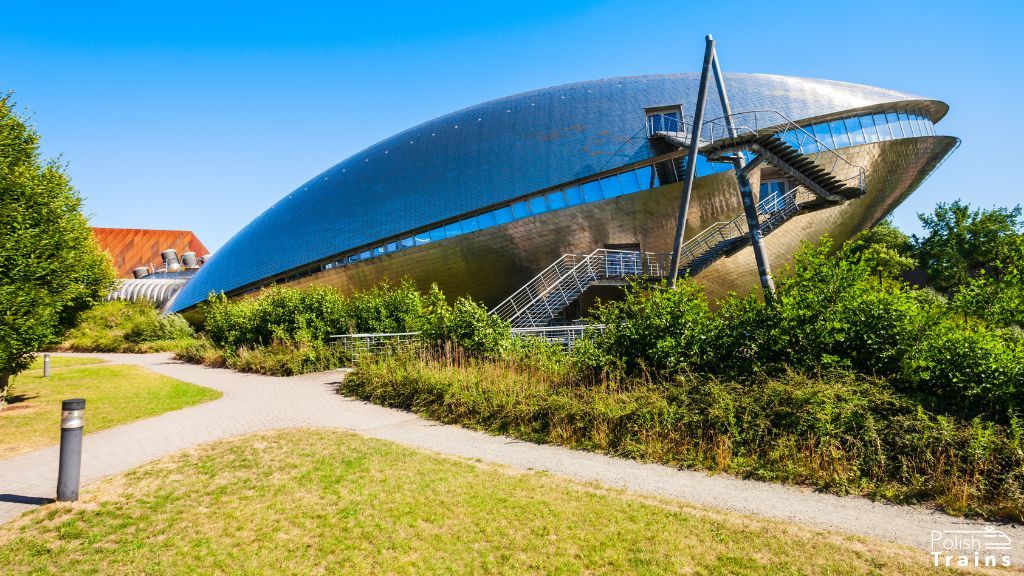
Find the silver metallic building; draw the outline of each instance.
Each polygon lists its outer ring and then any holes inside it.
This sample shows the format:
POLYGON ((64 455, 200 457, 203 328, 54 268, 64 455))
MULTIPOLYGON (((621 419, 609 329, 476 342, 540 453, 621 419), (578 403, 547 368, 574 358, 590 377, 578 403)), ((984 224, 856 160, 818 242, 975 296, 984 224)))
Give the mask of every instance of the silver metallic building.
POLYGON ((955 137, 936 135, 934 126, 948 112, 945 103, 896 91, 833 81, 750 74, 726 74, 737 134, 726 133, 717 102, 708 101, 705 124, 695 129, 685 116, 696 98, 698 74, 672 74, 599 80, 549 88, 495 100, 443 116, 393 136, 345 160, 300 186, 242 229, 177 294, 169 309, 189 310, 212 293, 245 294, 273 284, 329 284, 348 291, 366 288, 386 279, 410 278, 424 286, 436 281, 449 295, 469 294, 523 326, 541 325, 599 292, 605 280, 637 274, 662 275, 672 246, 688 139, 698 133, 701 150, 686 229, 682 268, 704 283, 711 297, 757 287, 757 270, 745 237, 741 203, 728 155, 745 154, 761 211, 769 261, 777 271, 786 263, 803 240, 815 240, 825 232, 841 242, 883 218, 905 199, 959 143, 955 137))

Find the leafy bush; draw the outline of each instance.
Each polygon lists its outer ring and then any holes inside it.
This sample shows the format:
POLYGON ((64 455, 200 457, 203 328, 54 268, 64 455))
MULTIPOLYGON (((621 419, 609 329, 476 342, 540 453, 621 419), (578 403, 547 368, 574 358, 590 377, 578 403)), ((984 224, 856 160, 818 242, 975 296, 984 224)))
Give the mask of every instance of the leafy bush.
POLYGON ((965 328, 958 321, 947 319, 937 323, 929 332, 912 358, 908 359, 908 371, 902 380, 917 390, 938 398, 947 406, 999 417, 1018 410, 1021 406, 1021 395, 1024 391, 1024 343, 1017 333, 980 324, 965 328))
POLYGON ((240 347, 231 354, 224 357, 224 363, 228 367, 239 371, 279 376, 289 376, 306 373, 330 370, 346 365, 349 359, 346 353, 341 347, 317 343, 290 343, 278 342, 267 346, 249 347, 240 347))
POLYGON ((491 355, 512 349, 512 337, 507 324, 489 315, 484 307, 468 298, 459 298, 451 305, 435 285, 427 296, 423 294, 408 280, 396 285, 385 282, 368 290, 347 296, 332 288, 319 286, 302 289, 273 287, 248 298, 229 300, 223 295, 215 296, 202 306, 205 319, 204 332, 211 344, 219 349, 219 354, 213 354, 201 346, 180 356, 197 361, 206 358, 240 370, 285 375, 340 367, 351 360, 340 348, 332 345, 330 336, 340 334, 421 332, 421 339, 432 347, 453 347, 473 355, 491 355))
POLYGON ((921 393, 929 406, 967 416, 981 413, 1002 421, 1019 407, 1024 389, 1024 360, 1019 332, 990 326, 980 320, 961 321, 959 311, 933 292, 911 288, 898 277, 907 263, 880 266, 877 251, 854 244, 837 251, 827 237, 817 244, 806 244, 796 255, 792 266, 779 276, 776 295, 768 306, 756 297, 730 297, 710 303, 696 283, 685 281, 675 289, 637 285, 628 290, 624 300, 599 306, 592 318, 608 327, 589 344, 577 348, 576 359, 596 373, 634 375, 650 374, 656 379, 694 372, 722 376, 736 376, 763 373, 779 374, 790 367, 805 371, 837 368, 888 379, 903 391, 921 393))
POLYGON ((175 356, 177 359, 196 364, 202 364, 213 367, 227 367, 227 361, 222 350, 216 346, 205 337, 201 337, 188 341, 177 350, 175 356))
POLYGON ((186 320, 178 314, 163 315, 149 302, 110 301, 99 304, 81 315, 78 325, 70 331, 60 349, 84 352, 148 352, 168 350, 176 350, 191 341, 195 336, 195 332, 186 320))
POLYGON ((395 287, 386 281, 368 290, 356 293, 351 296, 348 310, 349 320, 342 333, 396 333, 417 331, 425 310, 424 296, 411 281, 406 280, 395 287))
POLYGON ((315 286, 303 290, 291 288, 272 287, 253 297, 230 301, 223 295, 215 296, 202 306, 205 334, 217 345, 232 350, 245 346, 268 345, 275 342, 301 342, 326 341, 330 335, 343 331, 349 321, 348 304, 342 295, 332 288, 315 286))
POLYGON ((598 308, 593 318, 596 323, 606 325, 605 331, 597 337, 595 350, 583 349, 578 354, 588 354, 586 362, 594 367, 631 372, 650 370, 660 373, 671 374, 694 370, 708 370, 716 365, 721 352, 722 320, 713 312, 700 286, 691 280, 684 280, 673 291, 661 286, 650 289, 637 285, 628 290, 623 300, 610 302, 598 308))
POLYGON ((456 299, 454 305, 450 305, 438 287, 433 285, 426 299, 426 305, 421 318, 417 323, 423 341, 431 346, 455 345, 472 355, 492 356, 509 349, 512 339, 509 323, 489 314, 486 308, 469 298, 463 297, 456 299))
POLYGON ((404 282, 398 286, 383 284, 348 298, 332 287, 314 286, 304 289, 272 287, 249 298, 229 300, 223 295, 215 296, 202 306, 205 319, 205 332, 213 343, 228 350, 236 350, 242 347, 252 348, 280 343, 299 344, 328 343, 331 335, 351 333, 413 331, 423 312, 422 296, 410 282, 404 282))

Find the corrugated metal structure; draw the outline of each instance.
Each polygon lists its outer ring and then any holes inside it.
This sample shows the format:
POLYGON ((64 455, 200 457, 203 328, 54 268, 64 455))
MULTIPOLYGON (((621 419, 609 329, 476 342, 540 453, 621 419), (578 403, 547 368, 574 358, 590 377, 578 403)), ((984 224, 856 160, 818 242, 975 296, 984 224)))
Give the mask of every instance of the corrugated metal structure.
POLYGON ((138 301, 145 300, 153 303, 156 307, 161 308, 174 296, 187 281, 189 277, 177 277, 173 278, 151 278, 119 280, 116 288, 107 295, 106 300, 111 301, 117 300, 138 301))
POLYGON ((94 227, 93 232, 101 247, 110 254, 119 277, 124 278, 132 278, 132 269, 142 266, 148 267, 152 270, 158 269, 162 264, 161 251, 174 248, 178 253, 193 252, 202 256, 209 252, 193 232, 182 230, 164 230, 94 227))
MULTIPOLYGON (((436 281, 451 294, 470 294, 493 306, 564 253, 589 253, 597 247, 632 245, 663 253, 670 249, 679 195, 678 175, 686 153, 648 136, 651 110, 680 115, 691 109, 697 93, 698 74, 670 74, 591 81, 539 90, 488 102, 432 120, 374 145, 318 175, 276 203, 239 232, 180 292, 169 308, 180 311, 192 307, 214 291, 235 295, 275 283, 323 283, 358 290, 386 278, 410 277, 423 285, 436 281)), ((770 255, 782 265, 800 241, 828 231, 840 241, 885 216, 926 178, 959 141, 935 134, 934 126, 949 109, 943 102, 895 91, 840 82, 755 74, 726 74, 734 113, 775 109, 856 159, 867 169, 867 196, 799 218, 779 229, 781 253, 769 244, 770 255)), ((735 182, 727 166, 698 158, 698 177, 685 236, 690 239, 715 222, 732 220, 741 210, 735 182)), ((716 262, 700 275, 715 283, 711 292, 750 288, 749 279, 737 266, 716 262)), ((755 186, 784 177, 767 166, 750 176, 755 186)), ((721 117, 717 102, 708 102, 707 118, 721 117)), ((725 260, 743 261, 745 251, 725 260)))

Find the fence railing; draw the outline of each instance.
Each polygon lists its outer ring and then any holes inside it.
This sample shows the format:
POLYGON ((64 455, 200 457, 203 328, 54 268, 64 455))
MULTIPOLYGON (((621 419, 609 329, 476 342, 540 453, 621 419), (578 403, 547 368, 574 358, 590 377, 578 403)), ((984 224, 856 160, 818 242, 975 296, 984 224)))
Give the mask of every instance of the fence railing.
POLYGON ((849 182, 851 186, 864 189, 866 174, 865 168, 851 162, 829 145, 819 139, 812 133, 778 110, 751 110, 709 120, 703 123, 700 133, 701 146, 709 146, 715 149, 728 149, 729 143, 741 139, 745 142, 753 137, 765 135, 777 135, 789 145, 812 160, 824 170, 840 181, 849 182))
POLYGON ((420 341, 420 332, 405 332, 401 333, 369 333, 334 335, 330 336, 334 343, 342 347, 355 357, 365 354, 375 354, 383 352, 391 352, 419 345, 420 341))
MULTIPOLYGON (((402 333, 369 333, 334 335, 330 336, 335 345, 341 346, 354 357, 369 354, 392 353, 422 345, 421 332, 404 332, 402 333)), ((603 332, 606 326, 602 324, 576 324, 561 326, 531 328, 511 328, 512 337, 522 337, 539 338, 552 343, 559 344, 571 350, 575 343, 589 334, 603 332)))
POLYGON ((667 270, 666 255, 602 248, 585 255, 575 254, 565 254, 492 309, 491 313, 517 326, 519 316, 532 315, 539 308, 553 319, 562 307, 571 303, 572 298, 582 292, 594 281, 607 278, 663 276, 667 270))

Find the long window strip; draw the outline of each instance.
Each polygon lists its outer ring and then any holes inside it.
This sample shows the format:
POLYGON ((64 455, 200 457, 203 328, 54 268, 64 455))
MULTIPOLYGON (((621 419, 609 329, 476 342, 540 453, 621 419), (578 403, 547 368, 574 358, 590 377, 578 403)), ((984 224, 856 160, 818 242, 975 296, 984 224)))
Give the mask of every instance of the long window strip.
MULTIPOLYGON (((383 248, 349 254, 320 268, 324 270, 374 258, 379 255, 455 237, 462 234, 486 229, 547 212, 554 211, 584 203, 592 203, 657 187, 663 184, 658 180, 656 164, 648 164, 634 169, 520 200, 496 209, 472 215, 462 220, 424 230, 388 244, 383 248)), ((926 116, 904 112, 885 112, 822 122, 804 127, 805 131, 833 149, 918 135, 934 135, 934 125, 926 116)), ((698 159, 698 176, 705 176, 729 170, 729 166, 698 159)), ((803 153, 817 152, 817 143, 805 142, 799 146, 803 153)))

